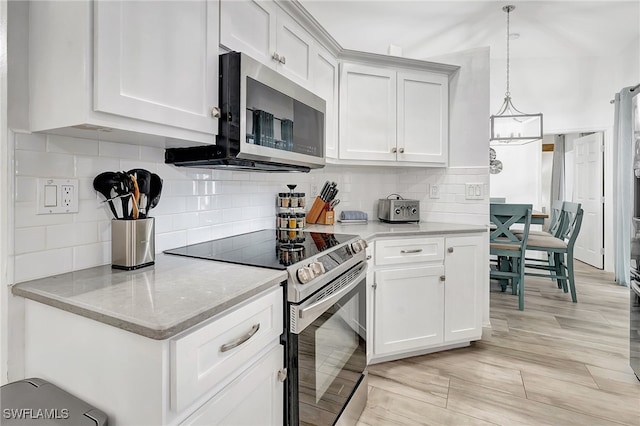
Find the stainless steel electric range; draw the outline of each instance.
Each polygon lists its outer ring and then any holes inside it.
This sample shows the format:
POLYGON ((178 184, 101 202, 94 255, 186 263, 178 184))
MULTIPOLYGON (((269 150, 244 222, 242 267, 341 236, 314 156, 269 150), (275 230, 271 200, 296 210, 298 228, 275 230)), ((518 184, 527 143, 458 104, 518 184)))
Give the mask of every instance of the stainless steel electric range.
POLYGON ((286 363, 288 372, 285 403, 286 425, 317 425, 354 424, 364 408, 367 398, 366 342, 366 242, 358 236, 317 232, 272 230, 268 229, 164 251, 164 253, 281 270, 286 270, 288 278, 285 287, 287 313, 284 337, 286 363))

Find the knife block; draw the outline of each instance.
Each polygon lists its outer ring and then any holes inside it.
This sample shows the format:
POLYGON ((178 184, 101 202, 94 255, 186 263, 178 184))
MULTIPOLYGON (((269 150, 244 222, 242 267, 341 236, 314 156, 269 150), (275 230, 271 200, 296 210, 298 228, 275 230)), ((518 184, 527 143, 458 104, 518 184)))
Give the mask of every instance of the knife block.
POLYGON ((328 209, 328 204, 319 197, 316 197, 313 203, 311 208, 307 214, 306 221, 309 224, 313 224, 317 223, 323 210, 328 209))
POLYGON ((119 269, 132 270, 155 264, 155 227, 154 218, 145 218, 147 219, 127 220, 112 220, 111 225, 112 241, 111 239, 112 264, 112 268, 119 269))
POLYGON ((308 213, 307 212, 306 222, 312 224, 324 224, 328 225, 334 223, 334 211, 330 210, 329 203, 323 201, 320 197, 316 197, 312 206, 308 213))

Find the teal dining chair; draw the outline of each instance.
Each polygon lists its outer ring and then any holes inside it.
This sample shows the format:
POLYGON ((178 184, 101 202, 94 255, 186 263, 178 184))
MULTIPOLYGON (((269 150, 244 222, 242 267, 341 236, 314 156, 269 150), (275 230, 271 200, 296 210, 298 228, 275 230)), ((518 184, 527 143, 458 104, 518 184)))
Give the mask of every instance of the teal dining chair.
POLYGON ((526 258, 525 269, 525 275, 551 278, 556 280, 559 288, 563 289, 566 294, 570 290, 573 303, 577 302, 573 256, 574 245, 579 233, 584 213, 580 203, 564 202, 561 219, 563 223, 557 236, 529 236, 526 245, 526 251, 543 251, 552 254, 546 263, 541 259, 534 259, 526 258), (526 272, 526 268, 547 271, 547 273, 526 272))
POLYGON ((506 284, 510 279, 513 293, 519 296, 518 302, 519 310, 524 310, 524 280, 525 250, 527 243, 531 221, 532 204, 490 204, 490 221, 495 228, 490 231, 490 254, 496 257, 496 264, 490 266, 490 278, 500 280, 503 292, 506 288, 506 284), (522 233, 517 237, 510 228, 517 223, 523 223, 522 233))

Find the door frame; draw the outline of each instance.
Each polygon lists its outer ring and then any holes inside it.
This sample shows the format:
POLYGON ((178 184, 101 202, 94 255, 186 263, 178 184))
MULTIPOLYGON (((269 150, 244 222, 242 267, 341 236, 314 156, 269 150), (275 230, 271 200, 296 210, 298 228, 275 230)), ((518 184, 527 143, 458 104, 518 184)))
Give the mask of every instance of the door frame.
POLYGON ((603 159, 603 183, 604 195, 603 218, 603 227, 604 233, 603 237, 604 247, 604 271, 609 272, 614 272, 614 254, 615 248, 613 238, 614 234, 613 211, 614 207, 613 202, 613 176, 615 171, 613 161, 614 157, 613 148, 613 126, 607 127, 588 127, 561 129, 550 129, 545 131, 545 135, 603 132, 603 142, 604 146, 603 159))

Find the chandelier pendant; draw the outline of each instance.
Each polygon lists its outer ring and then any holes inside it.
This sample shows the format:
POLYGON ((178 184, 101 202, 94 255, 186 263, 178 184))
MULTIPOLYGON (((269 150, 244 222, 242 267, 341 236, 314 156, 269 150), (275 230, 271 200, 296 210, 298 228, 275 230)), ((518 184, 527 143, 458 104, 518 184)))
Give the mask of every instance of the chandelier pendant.
POLYGON ((507 5, 501 9, 507 13, 507 49, 506 88, 504 101, 499 111, 490 117, 490 129, 491 133, 490 140, 491 145, 505 144, 516 145, 520 145, 542 139, 543 135, 543 118, 542 113, 532 114, 525 113, 517 109, 513 104, 510 91, 510 58, 509 49, 510 13, 515 9, 515 5, 507 5))

